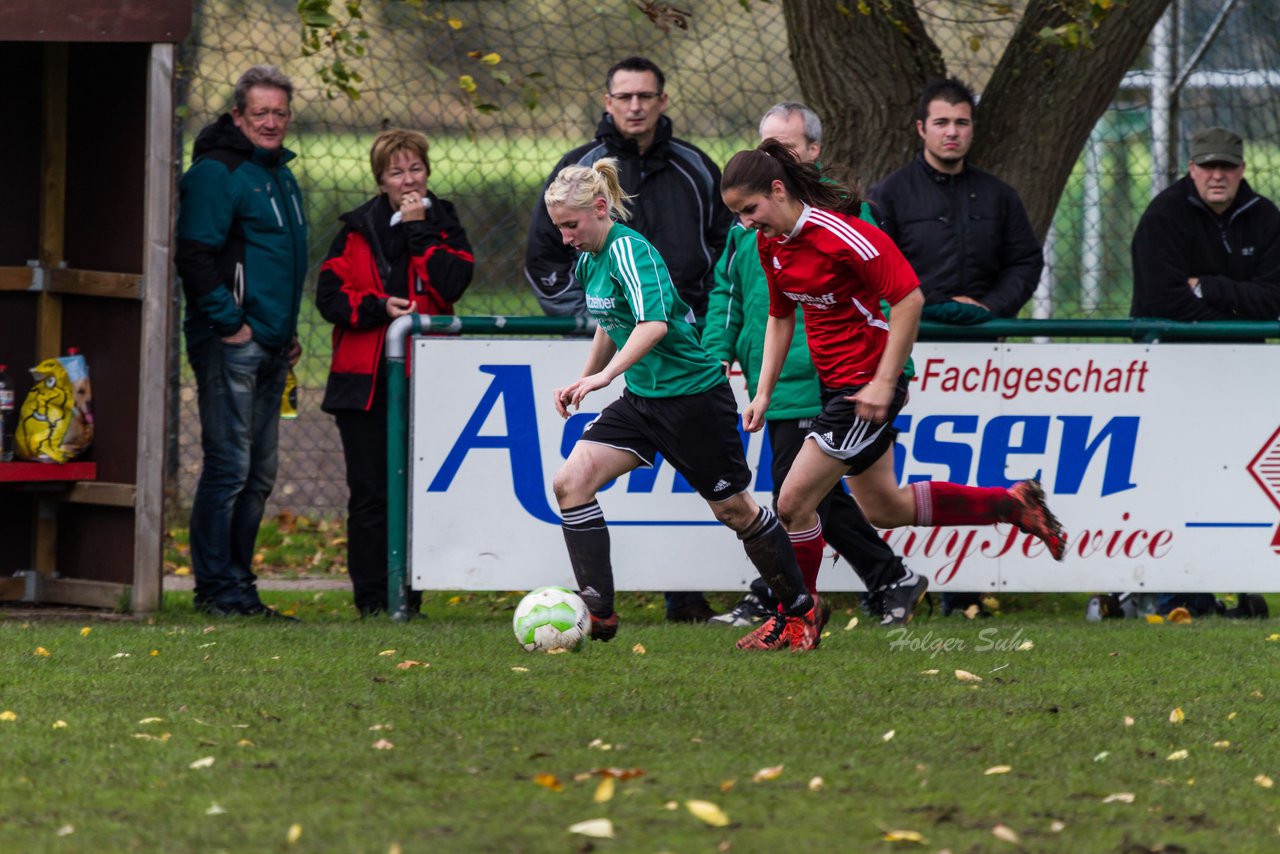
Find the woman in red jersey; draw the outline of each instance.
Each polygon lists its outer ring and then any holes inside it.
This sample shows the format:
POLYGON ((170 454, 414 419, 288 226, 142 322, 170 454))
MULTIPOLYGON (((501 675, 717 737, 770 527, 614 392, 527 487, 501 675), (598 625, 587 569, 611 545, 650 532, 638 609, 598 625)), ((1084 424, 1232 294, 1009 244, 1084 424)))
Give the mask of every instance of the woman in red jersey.
MULTIPOLYGON (((725 167, 722 183, 723 201, 748 227, 757 229, 757 245, 770 289, 770 308, 757 394, 741 416, 746 430, 759 431, 794 331, 796 306, 803 308, 811 356, 821 381, 823 406, 785 480, 778 499, 778 513, 787 531, 808 531, 819 524, 816 509, 822 498, 844 477, 870 521, 878 527, 968 525, 1008 522, 1043 541, 1055 559, 1062 560, 1067 537, 1046 504, 1039 482, 1027 479, 1008 487, 975 487, 932 480, 899 486, 891 452, 896 434, 891 424, 908 397, 903 368, 916 338, 923 301, 917 276, 896 246, 882 231, 858 219, 859 198, 846 188, 821 178, 814 165, 802 163, 779 141, 767 138, 757 149, 737 153, 725 167), (893 308, 887 321, 879 306, 882 298, 893 308)), ((927 581, 904 567, 904 576, 871 593, 883 600, 886 624, 907 621, 927 590, 927 581)))

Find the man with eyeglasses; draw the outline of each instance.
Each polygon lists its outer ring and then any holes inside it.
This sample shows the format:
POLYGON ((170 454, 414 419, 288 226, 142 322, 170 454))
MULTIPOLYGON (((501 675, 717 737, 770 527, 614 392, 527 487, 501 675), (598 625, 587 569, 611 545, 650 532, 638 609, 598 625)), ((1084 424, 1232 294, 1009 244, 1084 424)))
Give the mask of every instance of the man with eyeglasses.
MULTIPOLYGON (((678 293, 699 318, 703 315, 713 279, 713 267, 723 248, 732 217, 719 196, 720 171, 714 162, 696 146, 674 137, 672 121, 663 114, 668 104, 664 73, 650 59, 634 56, 622 60, 607 70, 604 112, 593 141, 569 152, 552 169, 547 183, 568 165, 590 166, 603 157, 618 158, 623 191, 632 196, 632 219, 627 223, 651 241, 667 262, 678 293)), ((551 222, 539 195, 532 217, 526 253, 526 276, 545 313, 554 316, 586 316, 585 293, 572 276, 576 252, 562 242, 559 232, 551 222)))
POLYGON ((1132 317, 1165 318, 1181 321, 1245 319, 1273 320, 1280 316, 1280 210, 1272 201, 1255 192, 1244 177, 1243 138, 1228 129, 1217 127, 1199 131, 1193 136, 1188 174, 1157 195, 1142 215, 1132 241, 1133 284, 1132 317))
MULTIPOLYGON (((720 169, 706 154, 692 144, 674 137, 672 121, 663 114, 668 104, 663 71, 649 59, 632 55, 616 63, 607 71, 605 109, 593 141, 566 154, 552 169, 545 189, 564 167, 572 165, 591 166, 603 157, 617 158, 622 189, 630 198, 631 219, 626 224, 639 232, 657 248, 667 265, 676 290, 698 319, 704 316, 709 292, 714 283, 714 266, 723 249, 733 218, 720 197, 720 169)), ((526 276, 546 315, 587 317, 585 291, 573 275, 577 253, 563 241, 539 195, 532 216, 526 252, 526 276)), ((716 615, 701 592, 678 591, 665 593, 666 616, 671 622, 706 622, 716 615)))

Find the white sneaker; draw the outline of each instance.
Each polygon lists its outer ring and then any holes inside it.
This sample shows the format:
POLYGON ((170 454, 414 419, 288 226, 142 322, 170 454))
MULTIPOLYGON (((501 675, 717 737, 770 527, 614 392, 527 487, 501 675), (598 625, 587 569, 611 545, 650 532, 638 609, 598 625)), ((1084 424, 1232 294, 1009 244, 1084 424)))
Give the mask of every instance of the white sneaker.
POLYGON ((730 611, 711 618, 709 622, 718 622, 733 627, 742 627, 754 625, 763 621, 770 613, 753 593, 747 593, 739 603, 730 611))

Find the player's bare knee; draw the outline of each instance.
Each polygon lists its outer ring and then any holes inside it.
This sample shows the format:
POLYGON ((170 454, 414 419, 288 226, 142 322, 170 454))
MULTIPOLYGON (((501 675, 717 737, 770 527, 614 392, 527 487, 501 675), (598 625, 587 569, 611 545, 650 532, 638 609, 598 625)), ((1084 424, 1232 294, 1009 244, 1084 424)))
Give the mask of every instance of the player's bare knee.
POLYGON ((565 465, 558 470, 553 479, 553 491, 559 506, 576 506, 589 500, 591 495, 585 495, 586 490, 586 480, 585 473, 576 468, 565 465))
POLYGON ((711 503, 711 508, 717 520, 736 532, 740 532, 746 529, 755 519, 759 512, 759 507, 754 500, 742 495, 729 500, 711 503))

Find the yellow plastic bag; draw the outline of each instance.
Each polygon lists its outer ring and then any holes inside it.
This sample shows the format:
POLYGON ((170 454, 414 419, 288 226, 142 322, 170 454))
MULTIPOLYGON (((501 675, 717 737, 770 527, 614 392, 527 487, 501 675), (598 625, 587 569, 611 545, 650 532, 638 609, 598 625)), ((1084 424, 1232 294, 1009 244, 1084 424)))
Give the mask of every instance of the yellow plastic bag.
POLYGON ((69 461, 89 447, 93 436, 93 419, 91 409, 91 393, 87 365, 82 355, 46 359, 30 371, 35 383, 22 405, 15 433, 15 451, 19 458, 32 461, 61 463, 69 461))

